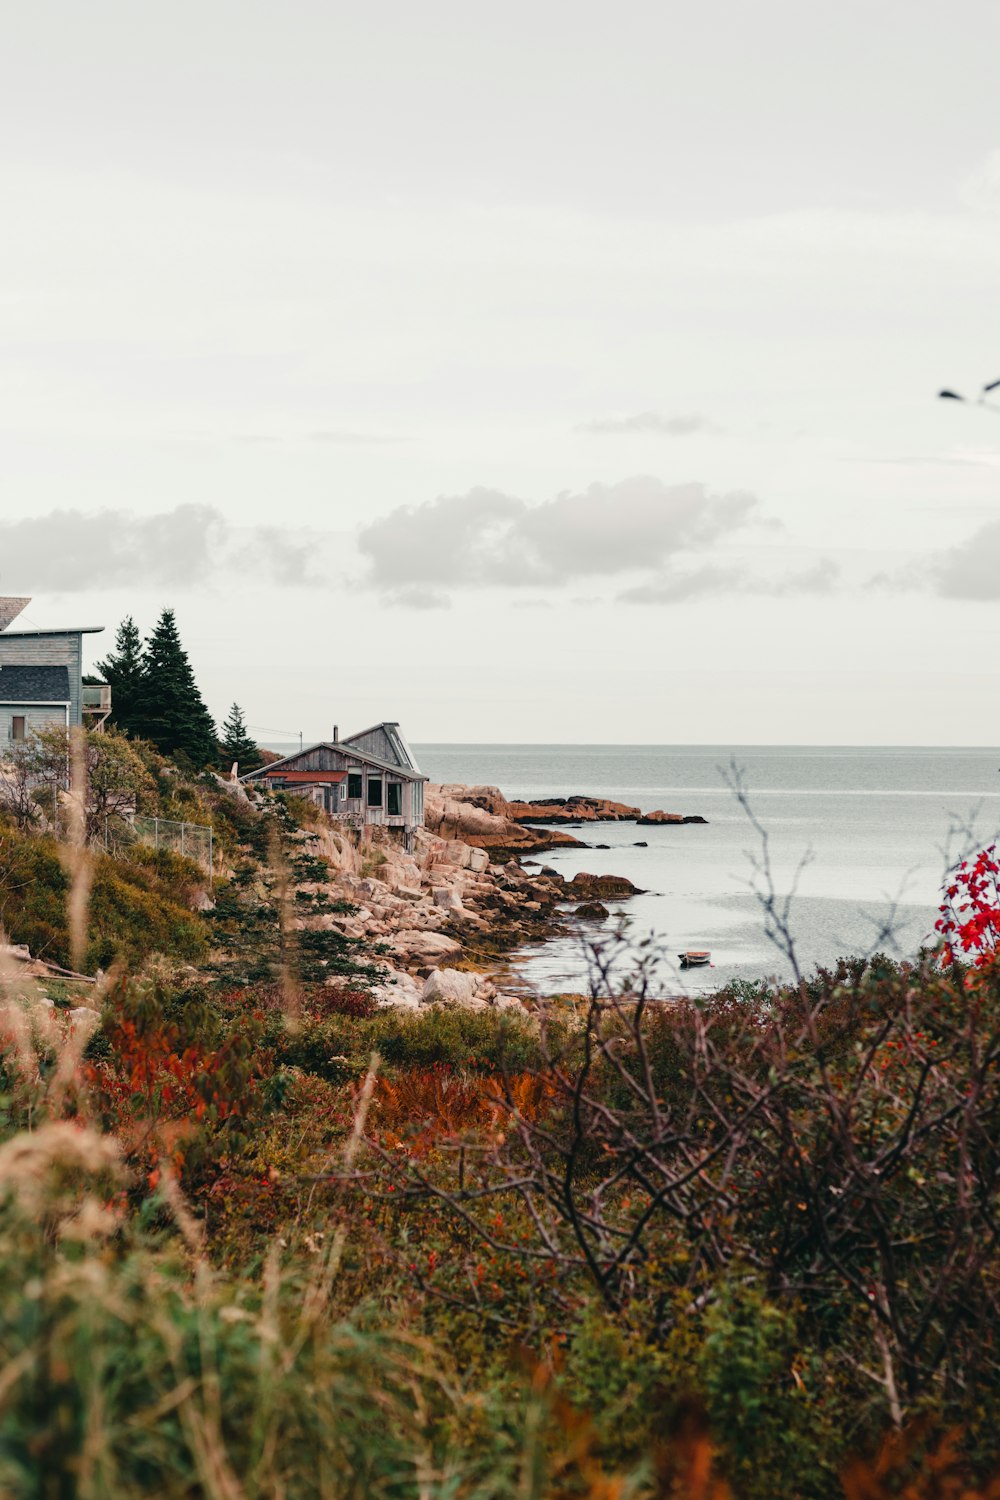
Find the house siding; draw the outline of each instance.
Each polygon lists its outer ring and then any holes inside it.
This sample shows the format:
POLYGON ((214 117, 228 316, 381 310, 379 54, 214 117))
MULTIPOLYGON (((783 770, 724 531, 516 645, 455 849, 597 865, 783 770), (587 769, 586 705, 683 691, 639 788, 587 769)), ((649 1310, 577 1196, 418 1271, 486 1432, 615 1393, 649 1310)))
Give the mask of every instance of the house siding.
POLYGON ((0 756, 12 740, 13 721, 16 716, 24 717, 26 733, 30 735, 49 728, 66 725, 67 721, 68 705, 51 705, 0 703, 0 756))
POLYGON ((379 727, 359 736, 352 736, 349 743, 351 747, 360 752, 391 763, 397 763, 397 754, 384 729, 379 727))
POLYGON ((0 633, 0 705, 3 705, 2 665, 45 666, 66 666, 69 673, 69 724, 78 726, 82 721, 81 691, 82 685, 82 632, 67 632, 34 635, 0 633))

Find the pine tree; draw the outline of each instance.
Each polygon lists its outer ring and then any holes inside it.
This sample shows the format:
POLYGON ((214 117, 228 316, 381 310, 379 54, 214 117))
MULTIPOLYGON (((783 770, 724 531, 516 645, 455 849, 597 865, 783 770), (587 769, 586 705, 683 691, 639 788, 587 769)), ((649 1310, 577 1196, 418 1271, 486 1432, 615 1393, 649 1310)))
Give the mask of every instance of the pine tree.
POLYGON ((215 726, 198 689, 189 659, 181 643, 173 610, 165 608, 146 644, 144 657, 145 709, 140 729, 163 753, 173 755, 183 753, 196 767, 202 767, 218 758, 215 726))
POLYGON ((112 689, 111 723, 132 737, 142 732, 141 726, 149 711, 148 692, 140 634, 131 616, 127 616, 118 627, 114 650, 104 662, 98 664, 97 669, 112 689))
POLYGON ((227 769, 236 761, 241 775, 258 768, 264 763, 258 746, 248 732, 244 714, 240 706, 234 702, 221 728, 220 748, 222 761, 227 769))

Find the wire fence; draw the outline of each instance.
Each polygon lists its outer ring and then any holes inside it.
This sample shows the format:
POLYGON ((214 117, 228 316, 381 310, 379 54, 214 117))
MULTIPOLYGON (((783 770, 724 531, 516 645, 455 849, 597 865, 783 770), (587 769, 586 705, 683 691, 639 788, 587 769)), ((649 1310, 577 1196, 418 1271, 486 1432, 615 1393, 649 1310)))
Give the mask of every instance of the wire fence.
POLYGON ((208 871, 210 881, 214 878, 214 854, 213 829, 211 825, 202 825, 175 820, 137 815, 132 820, 105 824, 105 848, 112 853, 120 852, 140 842, 156 849, 164 848, 188 858, 199 864, 208 871))

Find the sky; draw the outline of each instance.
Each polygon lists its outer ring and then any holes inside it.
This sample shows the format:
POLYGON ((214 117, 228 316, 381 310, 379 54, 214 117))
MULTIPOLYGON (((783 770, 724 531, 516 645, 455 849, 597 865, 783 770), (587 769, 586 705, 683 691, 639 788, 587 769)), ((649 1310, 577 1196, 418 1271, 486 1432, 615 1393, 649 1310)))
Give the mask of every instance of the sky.
POLYGON ((392 718, 417 742, 998 744, 1000 635, 1000 389, 984 404, 936 400, 942 386, 974 397, 1000 374, 1000 119, 995 108, 1000 9, 992 0, 847 0, 823 9, 792 0, 596 3, 341 0, 179 0, 159 8, 118 0, 39 0, 11 11, 0 56, 0 476, 0 593, 32 595, 26 623, 106 625, 90 643, 97 662, 126 613, 145 631, 171 605, 209 706, 220 720, 237 700, 262 740, 315 739, 392 718))

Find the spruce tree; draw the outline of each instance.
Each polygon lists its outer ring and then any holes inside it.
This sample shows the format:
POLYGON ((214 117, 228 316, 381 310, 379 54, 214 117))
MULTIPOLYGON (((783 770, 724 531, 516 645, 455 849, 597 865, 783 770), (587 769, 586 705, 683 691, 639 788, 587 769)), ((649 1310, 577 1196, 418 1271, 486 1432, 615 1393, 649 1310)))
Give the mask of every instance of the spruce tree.
POLYGON ((241 775, 258 768, 264 763, 258 746, 248 732, 244 714, 240 706, 234 702, 227 718, 222 725, 220 744, 221 758, 226 770, 236 761, 241 775))
POLYGON ((215 726, 198 689, 188 656, 181 643, 173 610, 165 608, 146 644, 144 657, 145 691, 145 708, 140 731, 166 755, 184 754, 198 768, 217 760, 217 748, 215 726))
POLYGON ((140 634, 131 616, 127 616, 118 627, 114 650, 104 662, 98 664, 97 669, 112 689, 112 707, 110 722, 126 733, 133 736, 142 733, 142 724, 148 713, 148 692, 140 634))

